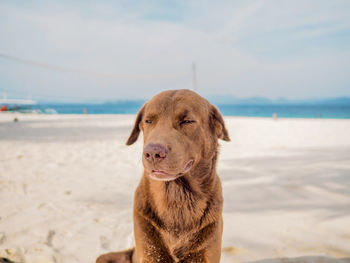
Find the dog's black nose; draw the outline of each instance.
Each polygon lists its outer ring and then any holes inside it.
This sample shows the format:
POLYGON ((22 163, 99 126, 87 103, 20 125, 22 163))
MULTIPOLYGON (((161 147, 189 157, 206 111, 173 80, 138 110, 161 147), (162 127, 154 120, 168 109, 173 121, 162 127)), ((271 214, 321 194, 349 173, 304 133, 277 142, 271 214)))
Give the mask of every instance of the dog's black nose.
POLYGON ((166 158, 167 154, 167 150, 166 149, 163 145, 159 144, 154 144, 150 143, 146 145, 143 152, 144 156, 145 159, 150 162, 155 162, 153 163, 159 162, 166 158))

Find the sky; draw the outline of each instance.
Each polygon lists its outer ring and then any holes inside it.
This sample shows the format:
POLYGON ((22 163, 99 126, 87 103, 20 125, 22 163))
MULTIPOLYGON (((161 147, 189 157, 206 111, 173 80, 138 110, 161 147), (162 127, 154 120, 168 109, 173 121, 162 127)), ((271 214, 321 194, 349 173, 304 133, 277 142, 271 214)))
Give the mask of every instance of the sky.
POLYGON ((170 0, 166 1, 154 0, 147 1, 119 0, 82 1, 72 0, 32 1, 0 0, 0 92, 6 91, 8 98, 31 98, 41 101, 65 101, 69 102, 102 101, 148 98, 161 91, 169 89, 193 89, 192 62, 196 68, 196 90, 204 96, 217 95, 229 95, 242 98, 259 96, 269 98, 308 99, 350 96, 350 1, 346 0, 228 0, 212 1, 170 0))

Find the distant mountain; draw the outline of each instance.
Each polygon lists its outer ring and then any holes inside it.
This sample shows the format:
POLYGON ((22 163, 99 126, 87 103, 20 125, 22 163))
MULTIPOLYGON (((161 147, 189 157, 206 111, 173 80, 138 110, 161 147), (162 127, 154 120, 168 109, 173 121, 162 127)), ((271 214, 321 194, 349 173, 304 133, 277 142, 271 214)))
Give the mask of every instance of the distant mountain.
POLYGON ((350 97, 337 97, 339 98, 334 98, 321 100, 317 103, 321 104, 325 104, 329 105, 327 104, 342 105, 350 105, 350 97))
MULTIPOLYGON (((343 105, 350 106, 350 97, 339 97, 323 99, 316 99, 292 100, 284 98, 272 99, 256 96, 257 97, 241 98, 230 95, 210 95, 205 97, 212 103, 218 105, 343 105)), ((53 105, 57 104, 66 105, 101 105, 114 106, 118 105, 121 106, 125 105, 137 107, 141 107, 146 101, 146 99, 125 99, 127 100, 122 100, 96 101, 74 102, 50 102, 40 101, 39 105, 40 104, 45 105, 53 105)))
POLYGON ((263 97, 240 98, 230 95, 215 95, 213 96, 207 96, 207 98, 211 103, 223 105, 230 104, 271 104, 272 102, 271 100, 263 97))
POLYGON ((294 100, 290 100, 285 98, 271 99, 260 97, 240 98, 230 95, 218 95, 220 96, 214 95, 216 96, 209 96, 207 97, 210 102, 219 105, 290 105, 302 104, 313 105, 350 105, 350 97, 340 97, 325 99, 314 99, 294 100))
POLYGON ((101 104, 105 105, 130 105, 141 106, 147 101, 145 100, 138 99, 136 100, 124 100, 112 101, 108 101, 101 104))

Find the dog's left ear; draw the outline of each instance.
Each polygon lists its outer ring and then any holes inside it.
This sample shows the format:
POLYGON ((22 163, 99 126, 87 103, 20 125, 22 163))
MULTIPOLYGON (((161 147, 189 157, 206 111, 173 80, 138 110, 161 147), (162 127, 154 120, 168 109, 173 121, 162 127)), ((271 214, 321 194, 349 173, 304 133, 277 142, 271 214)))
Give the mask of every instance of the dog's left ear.
POLYGON ((145 108, 146 104, 145 103, 139 111, 137 115, 135 123, 132 131, 126 143, 126 145, 130 145, 134 143, 137 139, 139 135, 140 131, 140 123, 141 123, 145 108))
POLYGON ((216 106, 212 105, 211 106, 209 120, 211 131, 216 135, 218 139, 221 139, 225 141, 230 141, 229 135, 227 130, 225 126, 224 120, 220 112, 216 106))

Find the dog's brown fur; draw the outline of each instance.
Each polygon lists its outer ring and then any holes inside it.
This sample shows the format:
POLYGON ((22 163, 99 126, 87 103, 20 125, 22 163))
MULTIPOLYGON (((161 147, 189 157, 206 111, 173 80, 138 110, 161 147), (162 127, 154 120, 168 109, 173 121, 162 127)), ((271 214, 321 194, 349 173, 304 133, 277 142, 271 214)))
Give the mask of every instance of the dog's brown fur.
POLYGON ((188 90, 164 91, 154 97, 142 107, 137 116, 135 124, 126 145, 132 145, 137 139, 141 130, 144 135, 144 153, 143 157, 144 173, 135 193, 134 202, 134 219, 135 249, 102 255, 97 259, 97 263, 135 262, 139 263, 168 262, 219 262, 221 254, 222 220, 222 209, 223 201, 221 183, 216 173, 216 164, 218 152, 218 139, 229 141, 229 137, 222 117, 217 108, 196 93, 188 90), (153 159, 146 153, 151 145, 161 145, 163 155, 155 155, 157 159, 153 159), (154 171, 162 171, 167 172, 165 178, 158 174, 162 178, 155 178, 154 171), (162 179, 166 181, 159 181, 153 179, 162 179))

